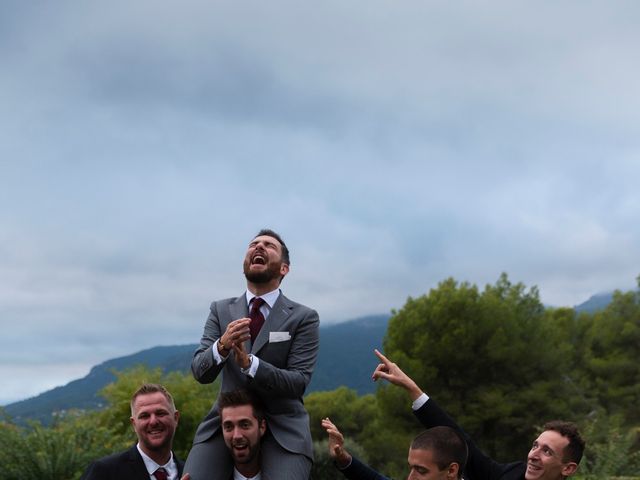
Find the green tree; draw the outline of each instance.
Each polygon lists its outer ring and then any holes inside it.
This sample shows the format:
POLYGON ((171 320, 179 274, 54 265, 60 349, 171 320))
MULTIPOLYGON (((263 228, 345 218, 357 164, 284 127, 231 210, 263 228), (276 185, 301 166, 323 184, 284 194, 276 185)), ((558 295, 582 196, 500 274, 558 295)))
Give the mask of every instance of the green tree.
POLYGON ((101 456, 108 453, 103 446, 109 437, 109 432, 103 429, 96 429, 88 425, 78 424, 71 420, 65 420, 47 428, 36 423, 25 429, 6 423, 0 424, 0 462, 3 478, 10 480, 77 480, 88 463, 95 455, 101 456))
MULTIPOLYGON (((570 340, 575 328, 574 319, 565 310, 551 314, 544 309, 535 286, 527 290, 522 283, 512 284, 504 273, 494 285, 487 285, 482 292, 474 285, 447 279, 426 295, 408 301, 390 320, 384 344, 386 354, 402 368, 458 421, 487 453, 499 460, 508 461, 524 458, 535 433, 535 427, 553 418, 573 419, 577 415, 573 401, 574 389, 570 340)), ((380 421, 396 432, 415 432, 417 423, 410 411, 410 403, 404 392, 397 388, 386 386, 376 393, 383 417, 380 421)), ((370 446, 384 441, 384 436, 363 443, 371 456, 370 446)), ((401 447, 408 445, 408 438, 401 447)))
POLYGON ((640 291, 622 292, 616 291, 610 304, 604 310, 594 314, 587 337, 588 350, 585 355, 587 368, 591 381, 590 388, 597 396, 598 403, 603 406, 609 415, 622 415, 628 425, 640 426, 640 411, 637 407, 640 403, 640 320, 640 291))
POLYGON ((346 387, 341 387, 333 391, 327 392, 315 392, 308 395, 305 399, 305 406, 309 414, 312 437, 317 440, 325 439, 326 434, 320 423, 323 418, 328 417, 336 424, 345 437, 358 441, 365 431, 365 427, 377 413, 377 409, 375 396, 370 394, 359 397, 355 391, 346 387))

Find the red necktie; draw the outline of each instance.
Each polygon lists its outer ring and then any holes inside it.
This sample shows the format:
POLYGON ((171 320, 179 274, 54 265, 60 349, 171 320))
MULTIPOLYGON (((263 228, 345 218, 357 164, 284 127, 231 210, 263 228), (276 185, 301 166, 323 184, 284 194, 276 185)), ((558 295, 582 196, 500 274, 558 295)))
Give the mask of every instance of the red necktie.
POLYGON ((168 475, 165 469, 163 468, 158 468, 153 474, 154 477, 158 480, 166 480, 168 479, 168 475))
POLYGON ((265 319, 261 311, 260 312, 260 307, 265 303, 264 299, 258 297, 254 297, 251 302, 251 309, 249 315, 250 321, 250 332, 252 344, 254 342, 261 328, 264 323, 265 319))

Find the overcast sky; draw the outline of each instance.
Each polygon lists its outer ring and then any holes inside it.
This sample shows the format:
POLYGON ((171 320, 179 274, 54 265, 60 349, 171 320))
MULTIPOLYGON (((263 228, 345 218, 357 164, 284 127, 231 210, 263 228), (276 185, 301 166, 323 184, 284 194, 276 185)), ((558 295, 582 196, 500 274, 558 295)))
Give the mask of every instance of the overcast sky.
POLYGON ((323 325, 402 307, 408 296, 421 296, 447 277, 484 286, 506 271, 512 281, 538 287, 545 305, 574 306, 598 292, 633 288, 640 269, 640 61, 639 2, 400 1, 250 2, 184 1, 32 2, 4 0, 0 5, 0 220, 0 404, 22 399, 83 376, 97 363, 157 345, 197 343, 212 300, 240 294, 244 288, 241 264, 247 242, 264 225, 280 231, 292 252, 292 268, 282 287, 289 297, 318 309, 323 325))

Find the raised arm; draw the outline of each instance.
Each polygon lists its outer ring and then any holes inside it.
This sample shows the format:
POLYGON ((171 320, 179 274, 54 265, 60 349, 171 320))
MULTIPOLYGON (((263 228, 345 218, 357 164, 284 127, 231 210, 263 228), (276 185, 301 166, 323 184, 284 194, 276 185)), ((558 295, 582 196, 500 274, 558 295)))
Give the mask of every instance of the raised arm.
POLYGON ((400 369, 397 364, 391 361, 379 351, 375 348, 374 352, 381 362, 374 371, 372 375, 373 380, 383 379, 406 390, 409 394, 412 401, 416 400, 424 393, 411 378, 400 369))
POLYGON ((352 460, 352 457, 344 447, 344 439, 343 435, 336 426, 332 423, 328 417, 321 420, 322 427, 326 430, 328 437, 328 442, 329 454, 339 468, 343 469, 350 465, 352 460))

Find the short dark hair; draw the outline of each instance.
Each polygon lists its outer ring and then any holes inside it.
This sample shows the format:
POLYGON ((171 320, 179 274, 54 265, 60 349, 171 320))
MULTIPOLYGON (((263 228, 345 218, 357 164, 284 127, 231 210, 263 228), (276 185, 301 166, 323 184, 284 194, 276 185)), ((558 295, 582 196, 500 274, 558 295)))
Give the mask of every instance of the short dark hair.
POLYGON ((238 389, 233 391, 221 392, 218 399, 218 408, 221 417, 224 408, 248 405, 252 405, 253 415, 260 423, 265 419, 263 406, 261 401, 254 393, 244 389, 238 389))
POLYGON ((169 403, 174 413, 176 409, 174 401, 172 396, 165 387, 159 384, 147 383, 137 389, 132 396, 130 404, 132 415, 134 414, 134 407, 135 401, 139 396, 148 394, 157 393, 162 393, 169 403))
POLYGON ((254 238, 261 236, 269 236, 277 240, 281 244, 282 250, 282 262, 287 265, 290 265, 290 256, 288 248, 285 243, 282 239, 280 235, 274 231, 270 229, 261 229, 254 238))
POLYGON ((444 470, 452 463, 456 463, 459 465, 458 474, 458 478, 461 478, 467 461, 468 453, 467 443, 460 433, 448 426, 437 426, 426 430, 419 434, 412 442, 410 448, 413 449, 429 450, 433 453, 434 461, 440 470, 444 470))
POLYGON ((567 438, 569 441, 568 445, 564 448, 563 455, 563 462, 575 462, 577 465, 581 461, 585 447, 585 441, 579 432, 577 425, 571 422, 562 421, 558 420, 554 420, 546 423, 543 427, 544 431, 554 431, 567 438))

